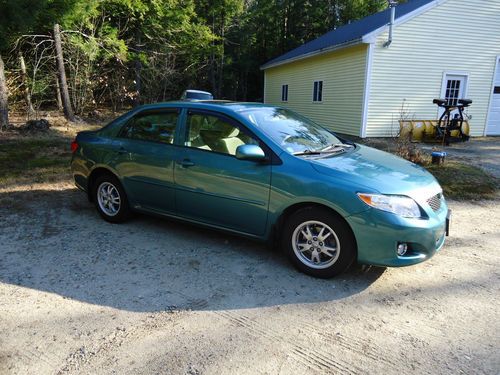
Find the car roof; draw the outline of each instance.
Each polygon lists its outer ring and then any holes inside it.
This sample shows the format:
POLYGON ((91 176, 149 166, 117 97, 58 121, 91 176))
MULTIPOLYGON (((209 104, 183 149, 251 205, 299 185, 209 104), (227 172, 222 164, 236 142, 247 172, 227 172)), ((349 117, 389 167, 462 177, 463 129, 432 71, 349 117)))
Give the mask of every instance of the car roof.
POLYGON ((247 109, 258 108, 278 108, 276 106, 255 102, 238 102, 223 100, 208 100, 186 101, 183 100, 179 101, 172 101, 143 105, 135 109, 138 110, 157 109, 173 107, 193 108, 218 110, 224 112, 228 111, 231 112, 239 112, 247 109))
POLYGON ((189 89, 185 90, 185 93, 198 93, 212 95, 210 92, 199 90, 192 89, 189 89))

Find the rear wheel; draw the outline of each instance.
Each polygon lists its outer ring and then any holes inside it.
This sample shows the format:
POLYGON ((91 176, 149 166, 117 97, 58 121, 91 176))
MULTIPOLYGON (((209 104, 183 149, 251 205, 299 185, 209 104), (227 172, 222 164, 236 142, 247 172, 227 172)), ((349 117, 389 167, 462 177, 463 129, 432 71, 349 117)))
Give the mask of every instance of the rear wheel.
POLYGON ((130 211, 127 198, 125 192, 118 179, 114 176, 106 174, 98 177, 93 185, 93 196, 96 207, 101 217, 110 222, 115 223, 120 223, 126 221, 130 215, 130 211))
POLYGON ((354 261, 356 257, 356 244, 355 239, 348 225, 340 218, 326 209, 310 207, 298 211, 291 215, 285 224, 282 236, 282 247, 295 267, 305 273, 315 277, 330 278, 344 272, 354 261))

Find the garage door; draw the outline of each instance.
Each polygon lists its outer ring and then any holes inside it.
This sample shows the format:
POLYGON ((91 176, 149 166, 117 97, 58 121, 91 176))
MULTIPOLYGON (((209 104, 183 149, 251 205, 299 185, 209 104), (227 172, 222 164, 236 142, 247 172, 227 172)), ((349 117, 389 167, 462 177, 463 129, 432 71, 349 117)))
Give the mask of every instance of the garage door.
POLYGON ((486 135, 500 135, 500 57, 497 60, 497 65, 495 70, 495 74, 493 86, 493 90, 489 112, 487 128, 486 135))

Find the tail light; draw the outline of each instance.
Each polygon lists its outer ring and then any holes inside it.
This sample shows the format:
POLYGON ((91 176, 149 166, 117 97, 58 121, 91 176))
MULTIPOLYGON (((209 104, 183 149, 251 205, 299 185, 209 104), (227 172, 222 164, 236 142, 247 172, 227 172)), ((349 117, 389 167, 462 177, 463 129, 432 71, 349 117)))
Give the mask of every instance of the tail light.
POLYGON ((76 140, 76 139, 71 142, 71 152, 74 153, 76 152, 79 146, 76 140))

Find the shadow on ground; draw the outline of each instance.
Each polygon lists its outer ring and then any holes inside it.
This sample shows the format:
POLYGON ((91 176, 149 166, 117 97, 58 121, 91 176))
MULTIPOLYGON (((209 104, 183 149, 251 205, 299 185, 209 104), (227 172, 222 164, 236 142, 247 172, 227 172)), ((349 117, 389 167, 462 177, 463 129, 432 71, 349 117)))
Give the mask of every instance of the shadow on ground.
POLYGON ((327 280, 315 279, 297 272, 279 252, 270 250, 260 243, 174 221, 139 215, 126 224, 117 225, 104 222, 82 193, 74 189, 1 193, 0 199, 0 281, 55 294, 79 301, 133 311, 160 311, 176 309, 207 310, 252 308, 256 307, 319 302, 343 299, 362 292, 383 274, 382 268, 372 268, 364 272, 357 266, 338 278, 327 280))

